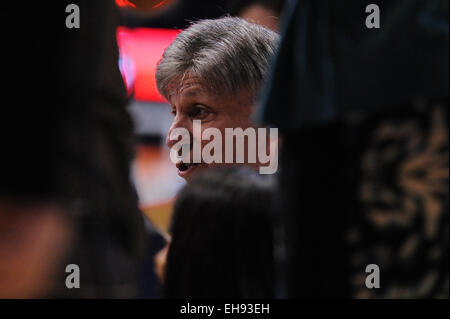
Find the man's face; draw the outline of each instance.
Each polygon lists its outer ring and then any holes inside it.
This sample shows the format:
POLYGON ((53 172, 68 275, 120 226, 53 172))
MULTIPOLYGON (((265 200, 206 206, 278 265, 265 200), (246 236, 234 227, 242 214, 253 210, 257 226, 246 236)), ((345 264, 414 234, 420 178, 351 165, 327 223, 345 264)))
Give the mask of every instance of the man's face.
MULTIPOLYGON (((174 87, 170 91, 169 102, 171 106, 174 117, 166 141, 169 149, 179 140, 170 140, 169 138, 172 131, 176 128, 184 128, 189 132, 191 139, 191 164, 192 162, 193 132, 193 120, 200 120, 202 135, 204 130, 208 128, 216 128, 220 130, 224 139, 225 135, 225 128, 240 128, 245 129, 250 127, 250 118, 252 110, 252 106, 251 99, 242 94, 237 96, 227 96, 224 94, 215 94, 209 90, 201 83, 199 79, 194 77, 194 78, 185 79, 178 87, 174 87)), ((181 162, 177 163, 178 175, 189 181, 194 173, 209 166, 226 165, 214 163, 210 164, 205 163, 184 165, 181 162)), ((202 149, 210 141, 198 141, 202 149)))

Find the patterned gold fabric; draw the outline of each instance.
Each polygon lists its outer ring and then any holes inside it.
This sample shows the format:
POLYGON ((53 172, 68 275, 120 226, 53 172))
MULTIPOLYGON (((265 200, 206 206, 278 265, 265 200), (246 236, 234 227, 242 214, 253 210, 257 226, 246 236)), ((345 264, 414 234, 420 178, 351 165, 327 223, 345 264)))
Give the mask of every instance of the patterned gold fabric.
POLYGON ((361 204, 361 215, 354 220, 348 239, 353 251, 350 264, 354 272, 352 279, 352 289, 356 298, 448 298, 449 294, 448 258, 449 246, 449 197, 448 102, 435 102, 427 100, 416 100, 410 113, 400 112, 381 117, 367 127, 366 146, 361 159, 359 196, 361 204), (365 266, 374 263, 380 266, 381 289, 367 289, 365 282, 367 275, 364 271, 365 266))

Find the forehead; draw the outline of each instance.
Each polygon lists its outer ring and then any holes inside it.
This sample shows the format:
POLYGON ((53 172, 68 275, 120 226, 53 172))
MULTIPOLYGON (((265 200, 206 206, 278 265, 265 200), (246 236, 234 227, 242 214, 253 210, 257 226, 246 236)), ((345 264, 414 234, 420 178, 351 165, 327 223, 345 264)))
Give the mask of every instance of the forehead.
POLYGON ((188 77, 186 78, 179 78, 171 82, 168 89, 169 97, 168 95, 169 101, 175 98, 201 97, 207 95, 213 95, 211 89, 208 89, 204 82, 200 78, 196 77, 188 77))
POLYGON ((240 107, 251 105, 253 101, 251 96, 247 90, 243 90, 236 94, 225 92, 227 91, 220 92, 205 83, 205 81, 198 77, 190 76, 192 77, 179 78, 175 80, 169 85, 168 90, 169 95, 168 99, 171 104, 175 105, 184 101, 195 100, 209 104, 209 106, 216 106, 218 107, 223 106, 236 105, 240 107))

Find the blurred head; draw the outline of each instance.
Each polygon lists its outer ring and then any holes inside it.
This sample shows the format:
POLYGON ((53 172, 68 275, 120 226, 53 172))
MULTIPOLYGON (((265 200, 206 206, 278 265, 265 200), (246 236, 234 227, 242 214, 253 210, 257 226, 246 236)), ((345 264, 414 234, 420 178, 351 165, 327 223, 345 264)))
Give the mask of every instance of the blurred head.
POLYGON ((171 228, 172 236, 167 262, 165 282, 166 296, 170 298, 268 298, 273 297, 273 284, 274 274, 272 224, 271 215, 273 180, 270 176, 260 175, 245 167, 236 168, 217 168, 204 171, 195 176, 189 185, 182 190, 176 202, 171 228))
MULTIPOLYGON (((228 17, 220 19, 199 21, 181 33, 165 52, 158 66, 156 76, 158 89, 171 105, 174 118, 168 134, 167 143, 170 148, 178 141, 169 138, 172 131, 176 128, 186 128, 193 140, 193 120, 201 120, 202 132, 208 128, 216 128, 220 130, 223 137, 225 128, 240 128, 245 129, 252 126, 250 118, 255 100, 262 85, 268 73, 270 61, 277 47, 279 36, 275 33, 258 25, 249 23, 242 19, 228 17)), ((210 165, 201 162, 200 164, 192 164, 187 167, 177 165, 181 176, 187 180, 191 178, 193 173, 210 165)), ((203 150, 205 142, 200 141, 203 150)))
POLYGON ((279 30, 280 18, 285 2, 285 0, 230 0, 229 8, 232 15, 238 16, 250 22, 259 24, 272 30, 279 30))

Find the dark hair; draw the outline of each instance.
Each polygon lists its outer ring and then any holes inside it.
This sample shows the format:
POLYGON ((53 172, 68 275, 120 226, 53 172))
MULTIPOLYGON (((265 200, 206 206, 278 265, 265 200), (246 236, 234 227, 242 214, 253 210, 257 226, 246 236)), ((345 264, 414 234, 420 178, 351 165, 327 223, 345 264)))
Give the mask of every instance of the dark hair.
POLYGON ((267 175, 261 175, 248 168, 236 168, 209 169, 195 177, 188 186, 181 191, 175 205, 171 228, 172 238, 167 260, 165 284, 165 295, 169 298, 273 298, 274 283, 273 239, 271 215, 273 180, 267 175))

